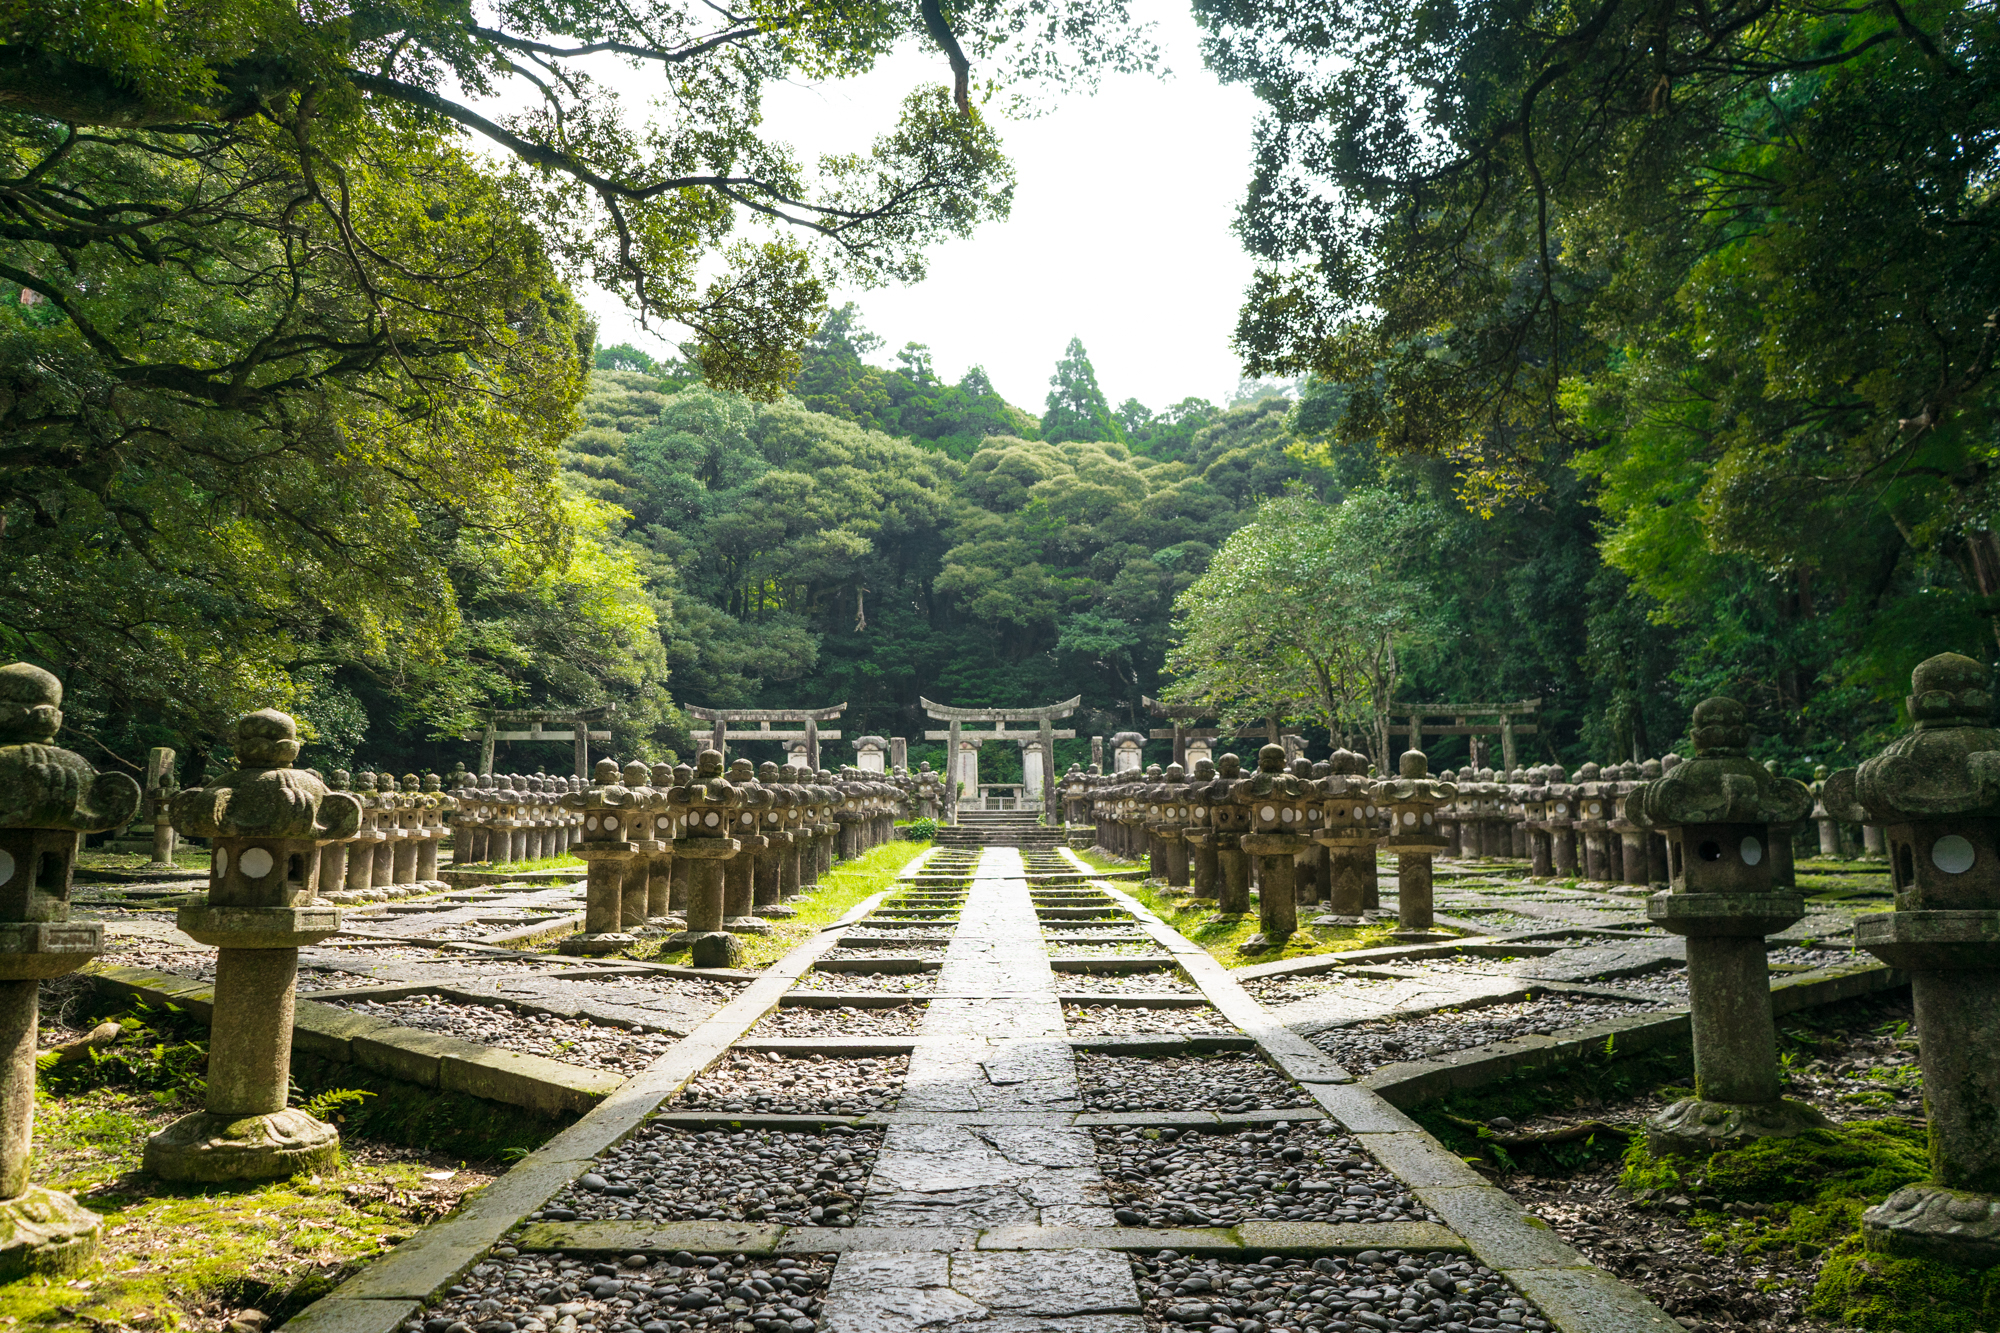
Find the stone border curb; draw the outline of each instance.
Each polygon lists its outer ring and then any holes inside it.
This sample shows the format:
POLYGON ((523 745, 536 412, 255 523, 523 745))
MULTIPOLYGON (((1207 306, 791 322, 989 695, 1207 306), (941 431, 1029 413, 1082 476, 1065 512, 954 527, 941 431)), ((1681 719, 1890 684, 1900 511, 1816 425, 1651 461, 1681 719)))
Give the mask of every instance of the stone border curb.
MULTIPOLYGON (((730 1002, 572 1125, 469 1199, 457 1214, 426 1227, 294 1317, 285 1327, 297 1324, 308 1333, 395 1333, 402 1320, 458 1279, 527 1217, 593 1164, 597 1155, 630 1135, 662 1102, 721 1058, 839 938, 831 929, 814 934, 772 965, 730 1002)), ((894 888, 878 892, 854 906, 836 925, 848 925, 876 907, 894 888)), ((927 850, 903 868, 906 876, 931 855, 927 850)))
POLYGON ((1180 935, 1129 894, 1107 886, 1150 934, 1181 963, 1190 978, 1228 1019, 1252 1036, 1270 1063, 1301 1084, 1320 1106, 1466 1243, 1479 1262, 1497 1271, 1543 1310, 1560 1333, 1683 1333, 1682 1327, 1637 1291, 1592 1264, 1559 1238, 1545 1222, 1526 1213, 1503 1191, 1491 1185, 1377 1092, 1360 1084, 1301 1037, 1276 1022, 1211 955, 1180 935))
MULTIPOLYGON (((1014 1225, 983 1229, 895 1229, 894 1250, 1029 1250, 1086 1249, 1139 1251, 1166 1249, 1221 1255, 1246 1252, 1353 1253, 1374 1249, 1470 1252, 1467 1242, 1446 1228, 1428 1223, 1349 1224, 1249 1221, 1232 1228, 1169 1228, 1014 1225)), ((748 1255, 817 1254, 884 1248, 883 1229, 871 1227, 840 1228, 698 1221, 671 1223, 598 1221, 530 1224, 515 1243, 521 1250, 614 1253, 743 1253, 748 1255)))
MULTIPOLYGON (((293 1051, 365 1068, 420 1086, 461 1092, 551 1116, 589 1111, 624 1084, 624 1078, 617 1074, 569 1065, 541 1056, 504 1050, 395 1024, 303 998, 297 1002, 292 1040, 293 1051)), ((212 1016, 213 987, 171 974, 124 967, 87 968, 98 988, 137 997, 151 1004, 173 1004, 208 1022, 212 1016)))

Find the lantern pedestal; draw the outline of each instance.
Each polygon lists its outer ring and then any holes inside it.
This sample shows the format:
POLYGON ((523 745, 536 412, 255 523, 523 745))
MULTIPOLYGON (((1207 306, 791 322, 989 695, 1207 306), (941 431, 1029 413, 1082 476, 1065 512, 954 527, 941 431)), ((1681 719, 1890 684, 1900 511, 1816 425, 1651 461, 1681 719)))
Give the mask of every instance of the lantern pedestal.
POLYGON ((589 956, 613 954, 637 944, 637 937, 622 930, 624 915, 624 892, 627 863, 637 856, 636 842, 603 840, 579 843, 573 850, 587 865, 585 928, 583 934, 565 937, 557 944, 557 952, 567 956, 589 956))
POLYGON ((1705 1155, 1750 1139, 1791 1137, 1829 1123, 1816 1109, 1780 1097, 1765 937, 1805 916, 1804 898, 1794 893, 1661 893, 1648 899, 1648 918, 1687 939, 1691 1019, 1696 1065, 1696 1096, 1670 1105, 1647 1122, 1648 1146, 1654 1154, 1705 1155))
POLYGON ((737 839, 722 837, 694 837, 675 841, 676 857, 687 863, 690 880, 685 910, 686 929, 668 938, 667 947, 671 949, 689 945, 700 936, 722 931, 724 927, 724 863, 738 854, 740 844, 737 839))
POLYGON ((1260 888, 1259 895, 1260 932, 1239 946, 1239 952, 1250 953, 1280 947, 1298 930, 1297 907, 1294 879, 1294 856, 1308 841, 1300 835, 1281 833, 1248 833, 1239 836, 1242 851, 1259 859, 1260 888))

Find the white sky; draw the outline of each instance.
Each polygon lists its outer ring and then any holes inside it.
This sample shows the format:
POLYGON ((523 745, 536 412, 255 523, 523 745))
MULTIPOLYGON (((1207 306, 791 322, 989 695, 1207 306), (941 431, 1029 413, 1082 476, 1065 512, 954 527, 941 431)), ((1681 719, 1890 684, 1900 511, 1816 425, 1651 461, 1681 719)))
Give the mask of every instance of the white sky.
MULTIPOLYGON (((1221 85, 1201 64, 1196 28, 1183 5, 1172 3, 1149 8, 1172 77, 1108 77, 1096 97, 1073 96, 1039 119, 998 124, 1019 178, 1011 218, 931 251, 930 275, 920 284, 835 294, 834 303, 856 300, 866 326, 886 341, 871 361, 893 367, 895 350, 911 340, 929 344, 939 376, 953 382, 972 364, 982 364, 1007 400, 1040 414, 1054 366, 1072 336, 1081 337, 1113 406, 1132 396, 1156 410, 1191 395, 1226 403, 1241 370, 1228 342, 1252 267, 1230 227, 1248 184, 1255 99, 1245 87, 1221 85)), ((902 99, 914 85, 949 81, 940 55, 909 50, 884 63, 868 78, 816 88, 791 87, 768 96, 768 128, 809 161, 826 151, 860 151, 893 124, 902 99)), ((642 332, 615 297, 586 292, 605 345, 625 341, 657 353, 670 343, 642 332)), ((599 68, 599 76, 614 78, 634 112, 645 103, 639 85, 599 68)))

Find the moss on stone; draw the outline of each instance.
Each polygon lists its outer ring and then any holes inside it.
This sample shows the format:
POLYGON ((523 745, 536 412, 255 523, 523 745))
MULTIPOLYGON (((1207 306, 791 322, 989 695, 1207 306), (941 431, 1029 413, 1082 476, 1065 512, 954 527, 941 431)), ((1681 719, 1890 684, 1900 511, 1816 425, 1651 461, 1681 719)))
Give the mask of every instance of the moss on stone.
POLYGON ((1621 1183, 1629 1189, 1683 1195, 1696 1203, 1689 1222, 1705 1233, 1704 1246, 1715 1254, 1731 1248, 1750 1256, 1782 1250, 1806 1260, 1826 1256, 1807 1311, 1813 1316, 1880 1333, 1974 1333, 2000 1325, 2000 1269, 1979 1272, 1921 1260, 1892 1258, 1864 1251, 1860 1234, 1862 1212, 1898 1188, 1929 1176, 1925 1126, 1898 1118, 1854 1122, 1785 1139, 1763 1140, 1697 1160, 1654 1158, 1636 1138, 1628 1150, 1621 1183), (1729 1206, 1751 1205, 1760 1215, 1733 1215, 1729 1206))

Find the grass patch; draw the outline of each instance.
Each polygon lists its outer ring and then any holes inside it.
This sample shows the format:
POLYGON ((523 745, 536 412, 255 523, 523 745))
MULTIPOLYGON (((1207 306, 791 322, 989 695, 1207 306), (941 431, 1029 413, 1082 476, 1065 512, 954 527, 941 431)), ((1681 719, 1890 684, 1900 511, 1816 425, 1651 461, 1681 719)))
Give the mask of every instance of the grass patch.
MULTIPOLYGON (((758 969, 769 965, 846 914, 858 903, 890 886, 906 865, 927 850, 931 844, 896 839, 877 846, 856 860, 836 863, 814 888, 787 901, 797 912, 792 918, 771 919, 771 934, 740 936, 747 968, 758 969)), ((686 964, 690 952, 687 947, 651 952, 652 942, 643 942, 627 954, 660 962, 686 964)))
MULTIPOLYGON (((1119 881, 1116 886, 1131 894, 1162 919, 1230 969, 1262 963, 1393 945, 1392 934, 1398 927, 1392 918, 1357 926, 1314 927, 1302 926, 1283 947, 1245 955, 1240 946, 1259 932, 1256 893, 1252 894, 1250 913, 1226 915, 1169 892, 1150 881, 1119 881)), ((1092 868, 1103 870, 1133 869, 1140 864, 1080 850, 1076 854, 1092 868)))
POLYGON ((501 862, 468 863, 460 864, 454 861, 444 868, 478 871, 484 873, 499 873, 512 874, 559 869, 587 870, 587 862, 573 854, 565 853, 558 856, 519 861, 501 862))
MULTIPOLYGON (((253 1185, 170 1185, 140 1171, 146 1137, 202 1102, 207 1029, 181 1009, 106 1001, 104 1008, 126 1031, 116 1044, 86 1060, 38 1068, 34 1182, 67 1191, 106 1219, 100 1258, 74 1277, 22 1279, 0 1287, 0 1325, 37 1328, 158 1329, 218 1326, 243 1309, 256 1308, 279 1323, 430 1222, 447 1215, 500 1170, 491 1156, 511 1143, 545 1140, 561 1126, 542 1124, 525 1138, 506 1108, 383 1080, 372 1098, 352 1095, 369 1076, 344 1065, 322 1071, 330 1086, 349 1094, 319 1097, 319 1104, 343 1126, 344 1160, 323 1174, 253 1185), (419 1119, 432 1126, 467 1109, 466 1102, 486 1118, 463 1126, 461 1154, 442 1156, 396 1148, 366 1137, 367 1131, 419 1119)), ((304 1084, 318 1083, 312 1060, 293 1066, 304 1084)))

